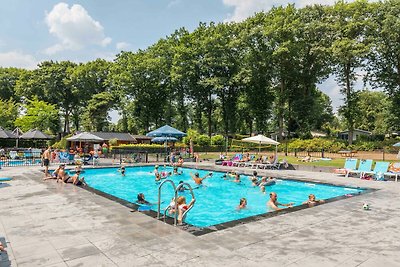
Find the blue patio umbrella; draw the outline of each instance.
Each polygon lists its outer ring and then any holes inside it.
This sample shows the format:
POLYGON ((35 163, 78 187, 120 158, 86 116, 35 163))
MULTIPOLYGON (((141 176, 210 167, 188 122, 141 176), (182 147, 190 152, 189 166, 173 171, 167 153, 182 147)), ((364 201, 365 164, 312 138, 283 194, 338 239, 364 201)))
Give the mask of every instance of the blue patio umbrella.
POLYGON ((171 142, 176 142, 178 139, 174 137, 156 137, 151 140, 151 141, 155 143, 171 142))
POLYGON ((181 137, 186 136, 186 133, 184 133, 168 125, 166 125, 157 129, 146 134, 146 136, 153 137, 173 137, 177 138, 181 137))
POLYGON ((392 146, 396 147, 400 147, 400 142, 396 143, 392 146))

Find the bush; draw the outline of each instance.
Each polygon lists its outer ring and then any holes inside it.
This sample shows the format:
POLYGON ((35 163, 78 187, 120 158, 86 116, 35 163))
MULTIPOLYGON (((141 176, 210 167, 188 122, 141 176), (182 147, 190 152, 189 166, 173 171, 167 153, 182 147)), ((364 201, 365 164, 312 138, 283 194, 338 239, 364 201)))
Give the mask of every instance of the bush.
POLYGON ((68 143, 67 138, 73 135, 68 135, 64 137, 59 141, 53 144, 52 147, 56 149, 67 149, 67 141, 68 143))
POLYGON ((198 135, 196 142, 197 140, 196 144, 200 146, 209 146, 211 142, 210 138, 208 137, 210 136, 204 135, 200 135, 199 137, 198 135))
POLYGON ((217 145, 219 146, 224 145, 225 138, 221 135, 214 135, 216 136, 212 136, 211 139, 211 144, 213 145, 217 145))
POLYGON ((110 146, 114 146, 118 144, 118 139, 116 138, 112 138, 114 139, 110 139, 108 143, 109 143, 110 146))

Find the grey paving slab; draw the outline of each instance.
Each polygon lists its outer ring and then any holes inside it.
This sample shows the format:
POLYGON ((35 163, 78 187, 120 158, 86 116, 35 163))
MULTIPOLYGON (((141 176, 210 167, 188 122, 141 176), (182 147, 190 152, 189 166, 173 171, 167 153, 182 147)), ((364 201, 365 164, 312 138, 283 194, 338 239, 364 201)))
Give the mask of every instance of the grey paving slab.
POLYGON ((59 254, 55 251, 47 252, 48 251, 43 251, 41 252, 37 252, 26 257, 20 258, 17 257, 16 260, 18 266, 28 267, 37 266, 46 266, 56 264, 64 262, 63 261, 59 254))
POLYGON ((57 251, 61 256, 64 261, 67 261, 75 259, 93 255, 101 254, 101 252, 97 247, 92 244, 86 244, 82 245, 75 246, 59 249, 57 251))
POLYGON ((66 264, 70 267, 95 267, 93 266, 100 267, 107 267, 118 266, 103 254, 95 254, 97 255, 92 255, 75 259, 74 260, 66 261, 66 264))
MULTIPOLYGON (((0 188, 0 201, 2 205, 0 216, 0 237, 5 237, 8 243, 9 259, 12 266, 128 266, 138 265, 153 266, 322 266, 400 266, 400 198, 400 183, 388 182, 384 183, 339 177, 331 174, 296 171, 269 171, 259 170, 260 174, 357 186, 364 186, 380 189, 372 193, 266 219, 237 226, 197 237, 172 226, 165 224, 138 212, 133 212, 119 204, 71 185, 58 184, 53 181, 43 182, 39 167, 30 167, 17 169, 9 168, 2 170, 3 174, 15 177, 9 187, 0 188), (371 211, 363 211, 362 206, 365 201, 371 205, 371 211)), ((242 170, 249 173, 253 170, 242 170)), ((224 171, 228 168, 219 168, 224 171)))

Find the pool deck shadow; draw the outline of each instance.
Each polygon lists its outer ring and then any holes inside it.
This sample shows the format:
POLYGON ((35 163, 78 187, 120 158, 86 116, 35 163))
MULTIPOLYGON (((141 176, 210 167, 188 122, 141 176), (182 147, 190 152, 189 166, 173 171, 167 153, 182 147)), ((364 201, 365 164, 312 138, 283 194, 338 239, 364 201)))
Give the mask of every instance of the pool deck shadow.
MULTIPOLYGON (((0 188, 0 234, 7 242, 7 261, 13 266, 134 266, 142 265, 155 266, 218 266, 222 265, 237 266, 322 266, 374 266, 379 265, 400 266, 400 183, 365 181, 359 179, 338 177, 334 174, 283 170, 278 171, 258 170, 259 175, 267 175, 356 187, 371 188, 377 190, 370 193, 268 218, 262 218, 258 220, 197 236, 138 212, 130 212, 130 209, 116 202, 80 188, 67 184, 58 184, 53 181, 42 181, 41 167, 25 167, 16 169, 10 167, 1 170, 2 174, 13 177, 9 187, 0 188), (363 203, 369 203, 372 209, 365 212, 362 208, 363 203)), ((251 174, 251 169, 241 169, 243 173, 251 174)), ((216 167, 223 172, 232 168, 216 167)), ((207 164, 193 166, 208 169, 207 164)))

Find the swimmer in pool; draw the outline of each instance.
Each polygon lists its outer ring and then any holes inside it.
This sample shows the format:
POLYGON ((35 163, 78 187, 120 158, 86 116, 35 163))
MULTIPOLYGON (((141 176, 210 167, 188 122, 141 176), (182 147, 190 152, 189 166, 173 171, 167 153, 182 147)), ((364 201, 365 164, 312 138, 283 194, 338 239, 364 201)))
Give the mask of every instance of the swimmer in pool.
POLYGON ((174 166, 173 170, 173 174, 176 175, 180 175, 184 172, 180 171, 179 173, 178 168, 178 166, 174 166))
POLYGON ((324 200, 317 200, 314 194, 310 194, 307 201, 306 201, 301 204, 306 204, 310 207, 314 207, 316 205, 321 204, 325 202, 324 200))
POLYGON ((240 183, 241 183, 240 176, 240 174, 236 173, 234 180, 231 182, 240 183))
POLYGON ((207 178, 212 176, 212 173, 210 173, 206 175, 202 178, 199 177, 199 173, 197 172, 193 175, 191 172, 190 175, 194 181, 197 185, 201 185, 203 182, 203 180, 207 178))
MULTIPOLYGON (((156 174, 160 171, 158 171, 159 166, 157 165, 156 164, 154 168, 155 168, 153 171, 154 174, 156 174)), ((150 171, 150 173, 151 173, 151 172, 150 171)))
POLYGON ((175 207, 176 207, 176 203, 175 198, 172 198, 172 199, 168 207, 167 208, 170 215, 174 214, 176 212, 175 207))
POLYGON ((247 208, 247 202, 246 198, 241 198, 240 201, 239 205, 237 206, 237 210, 239 210, 247 208))
POLYGON ((265 186, 260 186, 261 193, 266 194, 266 191, 265 186))
POLYGON ((276 211, 282 210, 282 208, 277 207, 279 206, 292 207, 294 203, 293 202, 285 204, 283 203, 278 202, 277 198, 278 198, 277 194, 275 192, 271 192, 270 195, 270 199, 267 204, 267 208, 268 206, 269 210, 276 211))
POLYGON ((257 173, 255 170, 253 173, 253 177, 252 175, 250 178, 251 181, 253 186, 258 186, 259 182, 258 178, 257 173))
POLYGON ((171 172, 167 172, 163 171, 162 173, 161 171, 161 178, 164 179, 172 175, 172 173, 171 172))
POLYGON ((121 166, 119 170, 122 176, 125 176, 125 166, 121 166))
POLYGON ((177 200, 178 208, 178 223, 181 224, 182 224, 183 218, 184 220, 183 215, 186 211, 192 207, 195 201, 195 199, 192 199, 188 206, 186 203, 186 198, 183 196, 179 196, 177 200))

